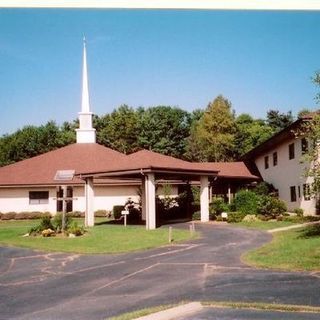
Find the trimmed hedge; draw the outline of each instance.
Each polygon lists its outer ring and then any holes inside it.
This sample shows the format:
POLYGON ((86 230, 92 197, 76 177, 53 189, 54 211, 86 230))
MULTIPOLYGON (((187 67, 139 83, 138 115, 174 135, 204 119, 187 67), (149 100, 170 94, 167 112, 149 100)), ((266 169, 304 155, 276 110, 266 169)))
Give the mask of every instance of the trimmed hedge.
POLYGON ((97 217, 109 217, 111 216, 111 212, 107 210, 102 209, 98 209, 100 210, 96 210, 94 213, 94 216, 97 217))
POLYGON ((1 213, 0 216, 1 220, 17 220, 36 219, 41 219, 45 217, 50 217, 52 216, 51 213, 47 212, 18 212, 20 213, 14 212, 8 212, 6 213, 1 213))
POLYGON ((119 219, 120 219, 122 215, 121 214, 121 210, 122 212, 125 208, 125 206, 121 205, 117 205, 113 206, 113 213, 112 211, 114 219, 118 220, 119 219))

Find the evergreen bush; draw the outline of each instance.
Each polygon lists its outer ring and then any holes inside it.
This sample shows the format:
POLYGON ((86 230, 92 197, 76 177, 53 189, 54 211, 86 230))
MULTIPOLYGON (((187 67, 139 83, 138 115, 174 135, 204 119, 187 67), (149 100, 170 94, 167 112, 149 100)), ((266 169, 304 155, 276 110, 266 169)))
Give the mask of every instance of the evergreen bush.
POLYGON ((236 195, 231 205, 231 208, 233 211, 240 212, 246 215, 249 214, 257 214, 260 203, 261 196, 252 191, 242 190, 240 190, 236 195))
POLYGON ((260 214, 268 218, 269 219, 275 219, 284 214, 287 210, 287 208, 285 202, 277 198, 270 196, 263 196, 261 199, 260 204, 258 209, 260 214))
POLYGON ((117 205, 113 206, 113 211, 112 211, 114 219, 118 220, 119 219, 120 219, 122 215, 121 216, 121 212, 125 209, 125 206, 121 205, 117 205))
POLYGON ((298 217, 302 217, 304 214, 304 212, 302 208, 296 208, 295 207, 294 212, 298 217))

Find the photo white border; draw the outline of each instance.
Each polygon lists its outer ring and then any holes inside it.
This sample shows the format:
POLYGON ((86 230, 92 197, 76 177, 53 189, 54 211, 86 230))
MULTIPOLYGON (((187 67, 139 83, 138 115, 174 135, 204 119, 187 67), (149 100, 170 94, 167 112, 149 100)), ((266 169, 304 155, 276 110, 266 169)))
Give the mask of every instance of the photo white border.
POLYGON ((105 8, 148 9, 198 9, 233 10, 320 10, 320 0, 0 0, 0 8, 105 8))

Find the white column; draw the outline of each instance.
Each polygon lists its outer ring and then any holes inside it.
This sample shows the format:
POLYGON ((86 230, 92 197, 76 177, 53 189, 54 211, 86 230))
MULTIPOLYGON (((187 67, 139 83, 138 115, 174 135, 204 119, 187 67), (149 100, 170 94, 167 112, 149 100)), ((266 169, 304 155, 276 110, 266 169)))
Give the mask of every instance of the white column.
POLYGON ((62 201, 62 225, 61 227, 62 231, 65 231, 66 214, 67 212, 67 202, 65 198, 67 197, 67 186, 63 185, 65 186, 62 186, 62 196, 63 200, 62 201))
POLYGON ((87 178, 85 182, 85 198, 86 202, 85 219, 85 225, 86 227, 90 227, 94 226, 94 193, 93 182, 93 178, 87 178))
POLYGON ((65 213, 67 212, 67 202, 65 198, 67 197, 67 186, 64 185, 60 188, 62 188, 62 199, 63 197, 62 204, 62 212, 65 213))
POLYGON ((200 206, 201 218, 201 222, 205 222, 209 221, 209 193, 208 180, 208 176, 201 176, 200 179, 200 206))
POLYGON ((146 228, 147 230, 151 230, 156 229, 156 216, 155 195, 155 178, 153 173, 148 173, 150 174, 146 174, 145 184, 146 208, 146 228))
POLYGON ((142 214, 142 220, 146 221, 146 190, 145 183, 146 185, 145 179, 146 181, 145 177, 142 178, 141 189, 141 198, 142 214))
POLYGON ((228 204, 231 204, 231 188, 229 183, 228 188, 228 204))

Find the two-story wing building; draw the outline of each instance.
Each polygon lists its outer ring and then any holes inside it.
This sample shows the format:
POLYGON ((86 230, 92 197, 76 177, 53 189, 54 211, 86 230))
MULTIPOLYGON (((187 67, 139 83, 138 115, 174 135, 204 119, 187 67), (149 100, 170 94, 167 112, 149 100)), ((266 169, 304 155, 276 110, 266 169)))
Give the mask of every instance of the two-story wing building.
POLYGON ((277 192, 280 199, 285 201, 290 212, 297 208, 303 209, 305 214, 312 215, 316 214, 317 202, 315 198, 310 196, 310 188, 313 178, 306 175, 306 172, 310 163, 304 161, 303 156, 308 150, 308 141, 303 137, 297 137, 295 134, 302 124, 312 119, 312 115, 307 115, 297 120, 289 126, 276 134, 249 152, 244 157, 246 163, 255 166, 258 170, 263 180, 273 185, 277 192))

